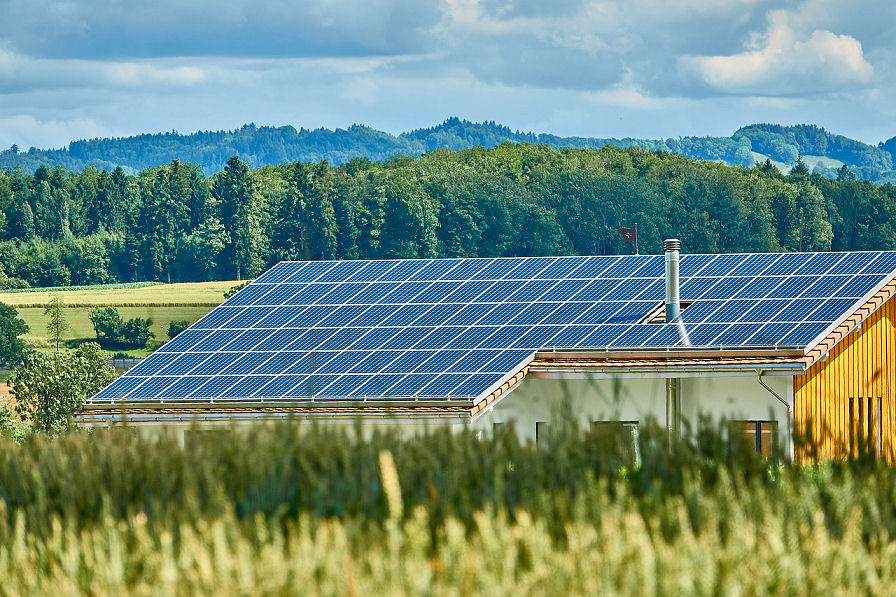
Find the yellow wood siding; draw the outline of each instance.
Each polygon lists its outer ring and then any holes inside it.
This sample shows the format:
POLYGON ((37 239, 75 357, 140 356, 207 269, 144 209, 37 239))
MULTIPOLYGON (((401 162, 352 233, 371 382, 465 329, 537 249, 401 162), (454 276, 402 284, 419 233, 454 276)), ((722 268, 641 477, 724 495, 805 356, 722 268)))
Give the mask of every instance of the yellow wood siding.
POLYGON ((811 445, 796 446, 796 456, 800 459, 812 459, 813 451, 821 458, 842 458, 859 450, 857 443, 867 436, 870 428, 872 438, 867 438, 866 447, 892 461, 896 460, 896 425, 894 421, 896 376, 896 297, 892 297, 830 350, 826 358, 817 362, 803 375, 794 377, 794 429, 798 436, 808 440, 811 445))

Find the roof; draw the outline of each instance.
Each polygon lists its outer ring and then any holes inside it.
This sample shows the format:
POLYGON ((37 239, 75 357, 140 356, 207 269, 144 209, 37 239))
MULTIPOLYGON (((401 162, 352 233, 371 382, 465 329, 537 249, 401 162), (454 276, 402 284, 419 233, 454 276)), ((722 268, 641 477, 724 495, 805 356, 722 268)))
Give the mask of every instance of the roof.
POLYGON ((788 361, 790 367, 803 366, 849 319, 893 294, 896 252, 848 252, 834 253, 682 255, 680 268, 682 301, 688 304, 677 323, 648 323, 664 298, 664 256, 531 257, 527 258, 281 262, 88 401, 87 409, 101 409, 117 403, 149 408, 174 405, 268 404, 281 401, 327 409, 347 404, 445 401, 478 405, 528 368, 544 368, 549 353, 577 353, 579 367, 612 369, 624 360, 627 367, 664 368, 727 363, 744 367, 788 361), (731 356, 731 350, 754 351, 757 363, 731 356), (598 350, 605 356, 580 357, 598 350))

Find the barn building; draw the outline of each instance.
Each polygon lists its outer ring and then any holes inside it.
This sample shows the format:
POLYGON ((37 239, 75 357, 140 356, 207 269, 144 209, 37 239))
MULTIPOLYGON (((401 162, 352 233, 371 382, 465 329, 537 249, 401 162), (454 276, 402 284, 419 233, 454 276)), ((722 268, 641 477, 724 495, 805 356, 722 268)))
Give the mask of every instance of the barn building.
POLYGON ((670 240, 664 255, 281 262, 92 398, 76 416, 80 424, 189 428, 293 417, 337 423, 357 421, 399 426, 446 425, 488 430, 513 420, 519 434, 538 439, 562 407, 586 425, 610 425, 633 432, 650 416, 666 422, 672 434, 702 414, 727 421, 765 453, 776 442, 792 452, 794 433, 808 434, 823 457, 840 457, 860 443, 891 461, 896 455, 894 395, 896 388, 896 252, 679 255, 678 241, 670 240))

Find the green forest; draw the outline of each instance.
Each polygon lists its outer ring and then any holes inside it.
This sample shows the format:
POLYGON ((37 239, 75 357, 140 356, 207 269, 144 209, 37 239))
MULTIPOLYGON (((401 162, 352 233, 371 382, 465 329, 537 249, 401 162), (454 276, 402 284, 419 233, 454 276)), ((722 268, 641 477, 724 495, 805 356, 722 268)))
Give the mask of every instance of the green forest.
POLYGON ((147 280, 190 281, 252 278, 279 260, 632 253, 616 228, 638 224, 641 252, 660 253, 663 237, 679 237, 685 252, 797 251, 801 245, 807 251, 896 249, 896 186, 860 180, 845 166, 834 179, 812 172, 800 162, 785 176, 769 162, 748 168, 686 158, 678 154, 634 148, 557 149, 544 145, 505 143, 491 149, 433 150, 419 157, 398 157, 379 162, 357 157, 339 164, 297 162, 255 168, 232 156, 221 172, 208 177, 199 165, 175 161, 131 175, 119 168, 107 171, 88 166, 79 171, 39 166, 31 175, 19 169, 0 170, 0 286, 5 288, 99 284, 147 280))
POLYGON ((858 178, 882 182, 896 182, 896 137, 874 146, 840 135, 833 134, 815 125, 784 126, 773 124, 754 124, 740 128, 729 137, 694 136, 660 139, 573 137, 515 131, 492 121, 477 123, 453 117, 436 126, 414 130, 397 136, 362 125, 354 125, 346 129, 297 129, 292 126, 257 126, 249 123, 233 131, 202 131, 189 134, 170 132, 119 138, 101 138, 73 141, 67 148, 43 150, 32 147, 25 152, 14 146, 0 152, 0 167, 19 168, 31 174, 41 165, 79 170, 91 165, 111 171, 119 167, 132 174, 177 160, 197 164, 207 176, 224 170, 229 158, 235 155, 254 168, 291 162, 320 162, 341 165, 356 157, 382 161, 398 156, 418 156, 437 149, 463 150, 478 146, 492 148, 506 142, 545 145, 558 149, 597 149, 608 145, 622 149, 633 148, 674 153, 693 158, 749 167, 770 158, 781 171, 788 170, 803 155, 811 170, 835 179, 839 168, 846 164, 858 178))

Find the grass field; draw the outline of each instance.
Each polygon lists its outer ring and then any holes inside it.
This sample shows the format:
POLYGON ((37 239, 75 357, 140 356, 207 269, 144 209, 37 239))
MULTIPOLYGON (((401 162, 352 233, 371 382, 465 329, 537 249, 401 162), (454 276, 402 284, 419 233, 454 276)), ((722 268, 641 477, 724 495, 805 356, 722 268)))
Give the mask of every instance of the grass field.
POLYGON ((807 467, 766 463, 748 451, 727 450, 719 436, 702 429, 700 450, 683 443, 668 452, 663 432, 654 426, 640 435, 641 466, 632 466, 596 434, 553 434, 544 444, 520 443, 511 432, 492 437, 443 430, 410 439, 379 433, 365 439, 348 424, 339 429, 287 426, 190 434, 184 446, 172 437, 144 436, 128 430, 26 440, 21 446, 0 440, 0 593, 15 595, 563 595, 885 595, 896 585, 896 468, 871 461, 839 462, 807 467))
MULTIPOLYGON (((44 314, 44 307, 54 295, 59 294, 66 305, 66 315, 70 328, 66 335, 66 340, 92 339, 96 336, 88 317, 90 309, 95 306, 115 306, 124 320, 136 317, 149 318, 153 321, 152 329, 157 341, 166 341, 169 322, 177 320, 186 320, 192 324, 224 300, 223 293, 238 283, 232 280, 198 283, 159 284, 135 287, 122 287, 117 285, 66 290, 62 292, 37 289, 31 289, 27 292, 0 292, 0 301, 16 307, 21 317, 30 326, 30 332, 22 338, 37 349, 48 348, 47 331, 47 318, 44 314)), ((144 356, 150 352, 151 348, 125 351, 132 356, 144 356)))

